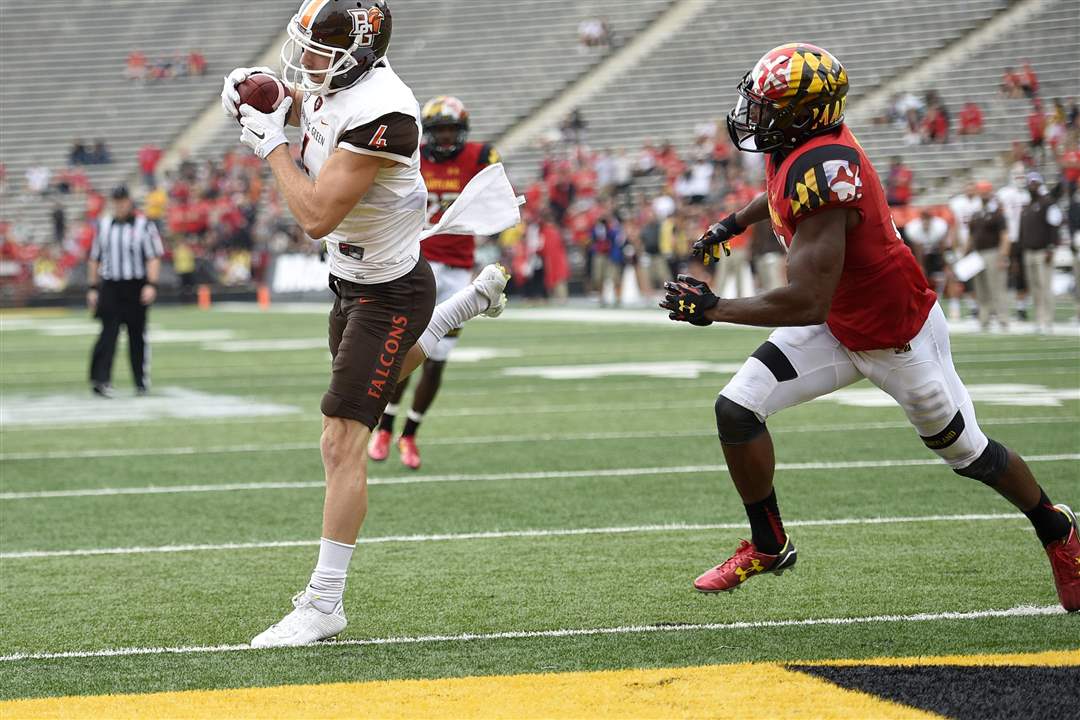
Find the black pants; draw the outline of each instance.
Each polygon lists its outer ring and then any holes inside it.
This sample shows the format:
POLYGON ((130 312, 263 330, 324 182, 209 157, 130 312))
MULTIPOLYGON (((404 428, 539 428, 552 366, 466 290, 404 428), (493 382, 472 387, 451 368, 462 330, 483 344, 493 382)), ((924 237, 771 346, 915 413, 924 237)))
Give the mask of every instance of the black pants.
POLYGON ((100 290, 96 316, 102 321, 102 329, 93 351, 90 374, 91 383, 96 384, 110 384, 115 351, 121 325, 127 327, 130 360, 135 387, 146 389, 149 385, 149 348, 145 339, 148 308, 140 302, 140 293, 145 281, 139 280, 124 281, 104 281, 100 290))

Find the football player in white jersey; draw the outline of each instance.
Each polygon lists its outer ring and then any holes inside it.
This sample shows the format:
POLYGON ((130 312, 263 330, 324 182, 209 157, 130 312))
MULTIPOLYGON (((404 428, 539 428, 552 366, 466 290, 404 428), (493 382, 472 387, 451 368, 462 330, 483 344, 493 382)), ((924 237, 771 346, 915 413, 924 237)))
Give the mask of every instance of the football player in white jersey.
POLYGON ((240 101, 236 86, 256 72, 274 73, 267 68, 239 68, 226 78, 221 100, 227 116, 241 118, 241 141, 268 163, 294 217, 310 237, 326 241, 330 267, 330 285, 337 297, 330 315, 330 348, 333 359, 330 386, 322 400, 323 426, 321 445, 326 487, 319 560, 306 588, 293 598, 294 611, 252 640, 253 647, 302 645, 335 636, 347 626, 342 601, 348 566, 367 507, 366 449, 372 430, 394 390, 397 380, 419 366, 446 333, 479 314, 499 315, 505 303, 504 289, 508 276, 500 266, 488 266, 471 285, 436 307, 433 273, 420 253, 420 236, 425 224, 427 192, 420 170, 420 109, 414 96, 385 59, 393 24, 386 0, 306 0, 288 25, 289 38, 282 49, 282 75, 289 92, 276 111, 267 115, 240 101), (300 170, 289 151, 284 124, 301 126, 300 170))

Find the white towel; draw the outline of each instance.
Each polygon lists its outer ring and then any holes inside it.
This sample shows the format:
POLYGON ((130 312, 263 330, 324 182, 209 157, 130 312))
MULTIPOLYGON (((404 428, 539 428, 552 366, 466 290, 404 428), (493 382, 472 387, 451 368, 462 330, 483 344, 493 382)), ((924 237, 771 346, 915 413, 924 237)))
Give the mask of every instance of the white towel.
POLYGON ((421 240, 439 234, 494 235, 520 223, 520 208, 525 202, 524 196, 516 196, 501 162, 496 163, 485 168, 468 183, 457 198, 446 210, 437 224, 421 233, 421 240))

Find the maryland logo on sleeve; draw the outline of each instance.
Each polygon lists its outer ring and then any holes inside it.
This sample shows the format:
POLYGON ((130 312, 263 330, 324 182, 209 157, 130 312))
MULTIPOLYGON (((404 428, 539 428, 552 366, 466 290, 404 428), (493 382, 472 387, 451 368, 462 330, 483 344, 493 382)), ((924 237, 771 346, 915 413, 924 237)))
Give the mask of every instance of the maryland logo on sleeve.
POLYGON ((862 185, 859 156, 855 148, 842 145, 829 145, 811 149, 794 160, 787 174, 784 196, 791 204, 791 216, 796 218, 828 205, 853 202, 862 198, 862 185))

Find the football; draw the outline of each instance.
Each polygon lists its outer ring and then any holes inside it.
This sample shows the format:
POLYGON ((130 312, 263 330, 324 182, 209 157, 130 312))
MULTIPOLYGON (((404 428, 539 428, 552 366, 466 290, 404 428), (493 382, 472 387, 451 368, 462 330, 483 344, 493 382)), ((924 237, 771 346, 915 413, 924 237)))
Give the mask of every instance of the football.
POLYGON ((249 77, 237 86, 240 99, 238 106, 247 104, 264 113, 271 113, 277 109, 286 96, 286 89, 283 83, 274 76, 263 73, 257 73, 249 77))

